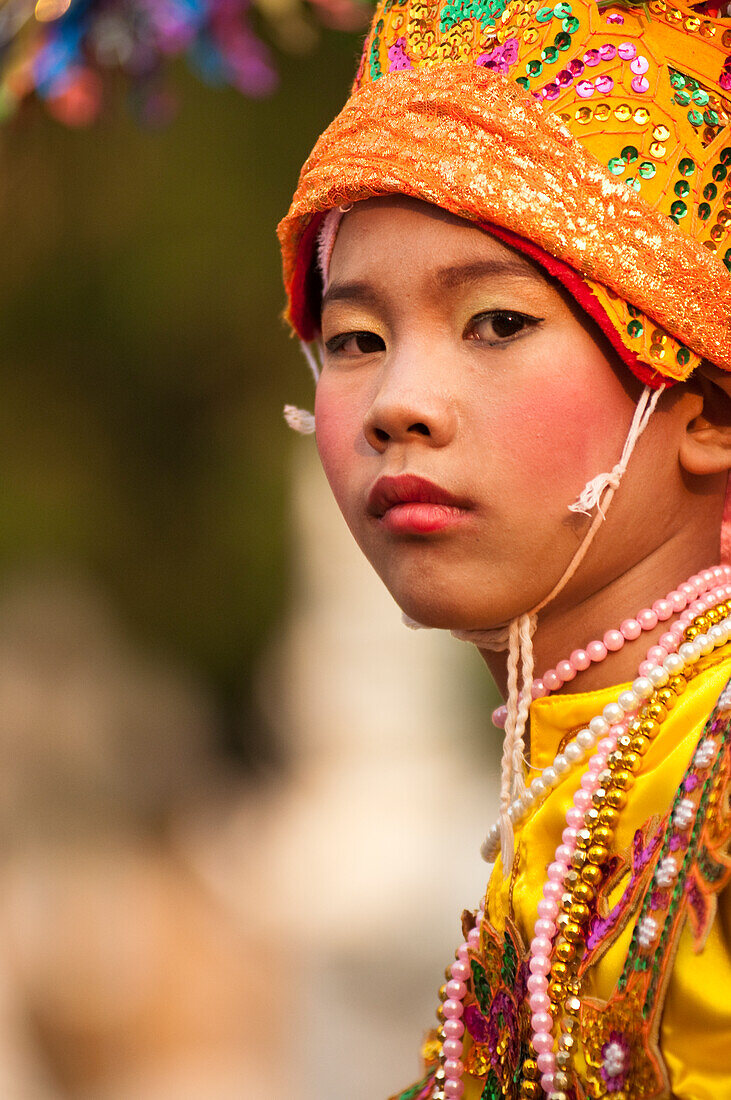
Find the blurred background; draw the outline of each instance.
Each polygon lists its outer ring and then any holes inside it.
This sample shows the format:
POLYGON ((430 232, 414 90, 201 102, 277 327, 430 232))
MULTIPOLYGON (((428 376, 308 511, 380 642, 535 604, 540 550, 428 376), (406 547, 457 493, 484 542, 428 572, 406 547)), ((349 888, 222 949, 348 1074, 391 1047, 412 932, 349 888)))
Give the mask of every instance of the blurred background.
MULTIPOLYGON (((436 632, 411 632, 351 542, 320 473, 314 439, 293 436, 281 417, 285 401, 312 408, 311 376, 280 318, 283 301, 275 230, 314 139, 342 104, 354 72, 367 13, 342 6, 326 12, 273 2, 250 14, 264 48, 238 82, 171 52, 163 75, 79 72, 64 57, 66 84, 42 84, 37 42, 18 49, 8 22, 19 4, 0 1, 0 242, 0 1093, 8 1100, 382 1100, 418 1075, 421 1034, 432 1026, 442 972, 458 942, 460 910, 476 905, 487 877, 477 847, 494 811, 497 766, 492 689, 476 651, 436 632)), ((50 10, 39 3, 23 17, 68 28, 68 2, 50 10)))

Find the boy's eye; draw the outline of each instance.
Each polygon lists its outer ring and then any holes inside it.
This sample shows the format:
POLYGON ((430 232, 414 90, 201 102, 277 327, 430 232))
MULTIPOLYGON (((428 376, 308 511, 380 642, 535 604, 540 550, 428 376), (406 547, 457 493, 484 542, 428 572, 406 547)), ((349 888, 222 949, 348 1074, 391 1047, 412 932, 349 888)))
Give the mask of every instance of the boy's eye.
POLYGON ((346 355, 367 355, 385 350, 385 343, 381 337, 371 332, 365 331, 357 331, 337 335, 326 342, 325 346, 330 353, 341 352, 346 355))
POLYGON ((542 319, 511 310, 492 310, 479 315, 471 321, 465 334, 468 339, 478 340, 493 344, 508 340, 512 337, 539 323, 542 319))

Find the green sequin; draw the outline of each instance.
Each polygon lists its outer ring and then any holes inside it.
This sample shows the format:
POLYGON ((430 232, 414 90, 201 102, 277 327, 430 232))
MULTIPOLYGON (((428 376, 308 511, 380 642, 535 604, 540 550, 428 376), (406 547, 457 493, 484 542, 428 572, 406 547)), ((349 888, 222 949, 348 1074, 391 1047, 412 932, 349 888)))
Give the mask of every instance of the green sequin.
POLYGON ((651 162, 647 161, 643 161, 640 165, 638 170, 641 177, 645 179, 649 179, 653 178, 657 170, 655 165, 651 162))
POLYGON ((689 158, 683 158, 680 162, 678 167, 681 174, 687 177, 689 177, 693 175, 696 169, 695 162, 689 158))
POLYGON ((536 59, 529 61, 526 65, 526 70, 529 76, 540 76, 543 70, 543 65, 541 61, 536 59))
POLYGON ((580 20, 573 16, 563 20, 562 25, 562 29, 569 34, 573 34, 580 28, 580 20))
POLYGON ((627 332, 631 338, 636 339, 642 336, 644 331, 643 324, 638 320, 631 320, 627 326, 627 332))
POLYGON ((689 194, 690 186, 686 180, 681 180, 676 183, 674 187, 674 192, 677 197, 684 198, 689 194))
POLYGON ((701 112, 694 110, 690 110, 687 115, 688 119, 692 126, 700 126, 703 121, 703 116, 701 112))
POLYGON ((570 35, 562 31, 557 34, 554 39, 554 42, 558 49, 564 51, 568 49, 571 45, 572 40, 570 35))
POLYGON ((698 210, 698 215, 701 220, 706 221, 710 216, 711 212, 711 208, 709 204, 704 202, 699 205, 698 210))
POLYGON ((547 47, 542 50, 541 55, 542 60, 550 64, 555 63, 558 57, 558 50, 554 47, 547 47))
POLYGON ((712 170, 712 177, 717 183, 725 180, 728 174, 728 168, 722 163, 714 166, 712 170))
POLYGON ((620 156, 622 160, 627 164, 630 164, 637 160, 639 155, 637 148, 633 146, 627 146, 622 149, 620 156))
POLYGON ((680 200, 674 201, 671 206, 671 213, 675 218, 682 219, 687 215, 687 207, 686 203, 680 200))
POLYGON ((714 200, 717 196, 717 188, 715 183, 707 183, 703 190, 703 197, 710 202, 714 200))
POLYGON ((681 366, 687 366, 690 361, 691 353, 689 349, 681 345, 676 352, 676 361, 681 366))

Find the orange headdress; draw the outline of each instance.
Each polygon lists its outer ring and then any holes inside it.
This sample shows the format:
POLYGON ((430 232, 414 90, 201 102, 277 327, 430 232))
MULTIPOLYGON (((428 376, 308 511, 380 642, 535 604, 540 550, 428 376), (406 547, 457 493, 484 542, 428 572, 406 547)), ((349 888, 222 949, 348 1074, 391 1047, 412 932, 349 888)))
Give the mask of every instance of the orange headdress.
POLYGON ((380 0, 350 99, 316 144, 303 169, 290 211, 279 226, 290 321, 303 340, 311 340, 317 331, 317 289, 313 281, 313 251, 323 214, 334 207, 378 195, 400 193, 427 200, 492 231, 535 257, 565 283, 599 322, 635 373, 650 384, 686 378, 702 359, 731 371, 731 18, 722 18, 714 0, 694 8, 676 0, 653 0, 648 4, 576 0, 543 7, 543 0, 380 0))

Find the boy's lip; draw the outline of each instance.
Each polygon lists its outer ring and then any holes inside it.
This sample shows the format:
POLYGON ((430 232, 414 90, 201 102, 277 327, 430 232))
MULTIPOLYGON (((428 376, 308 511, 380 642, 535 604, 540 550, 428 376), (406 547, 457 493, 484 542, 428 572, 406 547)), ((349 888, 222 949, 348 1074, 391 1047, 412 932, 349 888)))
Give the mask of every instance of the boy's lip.
POLYGON ((464 522, 473 504, 469 500, 459 497, 431 481, 414 474, 405 474, 397 476, 383 476, 376 481, 368 496, 367 512, 392 533, 410 536, 426 536, 464 522))

